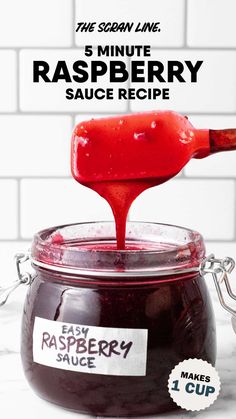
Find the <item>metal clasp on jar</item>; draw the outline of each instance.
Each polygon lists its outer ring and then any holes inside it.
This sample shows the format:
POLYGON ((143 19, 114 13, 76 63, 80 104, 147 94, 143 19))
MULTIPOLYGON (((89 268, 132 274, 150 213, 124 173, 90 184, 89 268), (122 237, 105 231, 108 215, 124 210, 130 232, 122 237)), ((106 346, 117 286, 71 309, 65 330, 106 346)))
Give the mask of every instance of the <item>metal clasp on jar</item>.
POLYGON ((232 300, 236 300, 236 295, 232 290, 229 280, 229 276, 235 267, 235 262, 233 258, 227 257, 223 259, 219 259, 215 258, 214 254, 211 254, 203 260, 200 266, 200 273, 203 277, 208 273, 212 275, 220 302, 224 309, 228 311, 232 316, 232 325, 236 334, 236 310, 234 309, 226 303, 222 291, 223 285, 225 285, 227 292, 229 296, 232 300))
POLYGON ((22 272, 22 264, 25 264, 28 260, 29 262, 30 258, 29 254, 19 253, 15 256, 18 279, 10 284, 2 285, 0 287, 0 306, 4 305, 8 299, 10 295, 18 286, 22 284, 29 285, 31 284, 34 278, 34 277, 33 273, 30 273, 26 271, 22 272))

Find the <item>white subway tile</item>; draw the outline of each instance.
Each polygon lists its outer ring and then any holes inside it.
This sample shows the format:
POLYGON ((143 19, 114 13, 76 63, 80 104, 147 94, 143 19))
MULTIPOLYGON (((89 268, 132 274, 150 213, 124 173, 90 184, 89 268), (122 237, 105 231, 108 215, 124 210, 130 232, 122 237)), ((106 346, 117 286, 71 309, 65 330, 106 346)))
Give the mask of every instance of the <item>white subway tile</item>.
POLYGON ((236 114, 234 115, 206 115, 208 114, 202 115, 193 115, 189 114, 188 117, 189 121, 194 125, 194 127, 201 129, 207 128, 212 129, 221 129, 232 128, 236 127, 236 114))
MULTIPOLYGON (((187 176, 206 177, 236 177, 236 151, 228 152, 218 153, 207 158, 201 159, 192 159, 187 165, 185 169, 185 173, 187 176)), ((193 125, 197 128, 223 129, 236 127, 236 116, 227 116, 223 115, 221 116, 215 116, 205 115, 201 116, 197 115, 191 116, 190 114, 189 119, 193 125)))
POLYGON ((161 50, 152 52, 152 60, 161 61, 165 67, 163 74, 164 79, 167 80, 167 60, 175 60, 183 62, 189 59, 194 65, 198 59, 204 62, 198 72, 197 83, 190 83, 190 73, 185 66, 183 76, 187 82, 181 83, 176 80, 172 83, 157 82, 151 83, 132 83, 133 88, 170 88, 170 100, 160 99, 141 100, 135 99, 131 101, 131 109, 134 111, 139 111, 157 109, 173 109, 177 111, 190 113, 193 112, 213 112, 236 112, 236 104, 235 95, 231 93, 236 91, 236 51, 229 51, 183 50, 161 50))
POLYGON ((181 46, 183 43, 184 19, 184 0, 149 0, 145 2, 133 0, 117 0, 116 2, 108 0, 102 0, 95 2, 92 0, 76 0, 76 22, 96 22, 95 30, 92 32, 84 32, 80 31, 76 32, 76 42, 78 46, 85 45, 95 45, 99 44, 104 45, 140 45, 144 44, 156 46, 181 46), (100 23, 117 22, 119 23, 124 22, 134 23, 131 32, 98 32, 100 23), (141 26, 145 22, 160 22, 160 32, 135 32, 138 22, 141 22, 141 26))
MULTIPOLYGON (((20 54, 20 105, 22 111, 40 111, 47 112, 58 111, 71 112, 69 111, 84 112, 115 112, 126 111, 127 105, 125 100, 117 100, 118 83, 109 83, 109 58, 101 58, 107 64, 108 68, 106 75, 99 77, 97 82, 90 82, 91 70, 91 61, 96 60, 96 56, 90 57, 85 56, 83 50, 71 50, 23 50, 20 54), (85 61, 88 66, 89 80, 83 83, 79 83, 74 81, 70 82, 66 82, 60 79, 57 83, 51 82, 44 82, 41 77, 39 82, 33 82, 33 61, 45 61, 49 64, 50 68, 48 75, 51 81, 57 64, 60 59, 66 61, 71 77, 76 74, 73 70, 73 62, 80 60, 85 61), (84 94, 86 88, 90 92, 90 88, 97 89, 101 89, 114 88, 114 99, 71 99, 66 99, 66 89, 69 88, 76 90, 81 88, 84 94)), ((110 60, 115 61, 116 57, 110 60)), ((123 86, 126 87, 126 82, 123 86)))
POLYGON ((179 179, 173 180, 157 187, 149 189, 138 197, 131 208, 130 215, 130 220, 140 220, 174 224, 180 225, 197 230, 207 239, 220 240, 234 239, 234 217, 235 213, 234 204, 235 194, 234 190, 235 186, 234 181, 228 180, 185 180, 179 179))
POLYGON ((1 198, 0 213, 0 239, 15 239, 17 236, 17 209, 18 211, 17 204, 17 182, 14 180, 0 180, 0 194, 1 198))
POLYGON ((214 254, 216 258, 224 258, 228 256, 233 258, 236 259, 236 242, 229 242, 225 241, 219 242, 207 242, 207 240, 205 244, 206 246, 206 254, 208 255, 212 253, 214 254))
POLYGON ((186 176, 195 177, 236 177, 236 153, 235 151, 228 154, 219 154, 211 156, 204 160, 192 160, 186 167, 185 172, 186 176))
POLYGON ((0 153, 0 175, 17 176, 66 176, 70 174, 70 145, 72 129, 72 119, 68 116, 39 116, 0 116, 0 123, 4 133, 4 143, 1 148, 5 151, 5 159, 0 153), (14 131, 11 127, 14 126, 14 131))
POLYGON ((0 2, 0 46, 24 47, 25 46, 71 46, 73 26, 72 17, 72 0, 42 0, 38 1, 24 0, 9 0, 0 2))
POLYGON ((101 220, 112 220, 113 218, 109 205, 98 194, 86 187, 79 184, 73 179, 64 180, 60 179, 53 180, 47 179, 28 179, 21 182, 21 231, 23 238, 31 238, 34 233, 41 229, 61 224, 101 220))
POLYGON ((10 285, 14 281, 17 279, 16 263, 14 258, 17 253, 26 253, 29 249, 31 245, 31 242, 9 241, 0 242, 0 254, 1 270, 0 287, 3 282, 10 285))
POLYGON ((65 176, 70 174, 70 145, 72 126, 72 122, 70 116, 17 116, 1 115, 0 121, 2 141, 0 143, 0 176, 65 176))
POLYGON ((81 122, 86 121, 93 119, 107 118, 109 117, 116 116, 116 114, 103 114, 96 113, 92 114, 82 114, 76 115, 75 119, 75 123, 77 124, 81 122))
POLYGON ((187 19, 188 25, 188 46, 199 47, 205 46, 208 47, 236 47, 236 27, 235 23, 236 9, 236 4, 235 0, 188 0, 188 15, 187 19))
POLYGON ((0 53, 0 93, 1 91, 0 98, 0 112, 12 112, 16 110, 16 76, 17 78, 16 69, 16 54, 14 51, 6 50, 1 50, 0 53))

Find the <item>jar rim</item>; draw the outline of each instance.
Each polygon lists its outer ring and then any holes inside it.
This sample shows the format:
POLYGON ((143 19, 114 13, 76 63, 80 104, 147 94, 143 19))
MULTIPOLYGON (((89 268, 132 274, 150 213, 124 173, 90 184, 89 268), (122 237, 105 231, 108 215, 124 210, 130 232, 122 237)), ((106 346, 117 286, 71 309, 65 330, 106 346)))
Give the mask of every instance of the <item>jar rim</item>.
POLYGON ((36 233, 33 240, 31 251, 31 256, 33 264, 50 270, 64 273, 94 277, 117 276, 130 276, 128 277, 170 275, 189 272, 198 270, 199 266, 205 255, 205 248, 202 236, 196 231, 183 227, 173 225, 148 222, 138 222, 127 221, 126 241, 131 244, 136 243, 145 244, 145 248, 138 250, 123 250, 99 248, 99 244, 115 244, 115 226, 113 222, 107 221, 97 221, 63 225, 49 228, 36 233), (92 249, 91 245, 96 247, 92 249))

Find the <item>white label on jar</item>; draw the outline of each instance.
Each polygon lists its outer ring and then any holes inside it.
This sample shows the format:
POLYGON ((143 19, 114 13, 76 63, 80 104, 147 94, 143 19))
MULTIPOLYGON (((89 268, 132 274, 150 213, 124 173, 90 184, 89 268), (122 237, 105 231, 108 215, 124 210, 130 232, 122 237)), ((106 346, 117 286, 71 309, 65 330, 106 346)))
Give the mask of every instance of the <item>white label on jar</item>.
POLYGON ((38 317, 35 318, 33 337, 33 358, 34 362, 51 367, 67 370, 97 374, 127 376, 146 376, 146 371, 147 343, 148 333, 147 329, 110 328, 93 326, 81 325, 49 320, 38 317))

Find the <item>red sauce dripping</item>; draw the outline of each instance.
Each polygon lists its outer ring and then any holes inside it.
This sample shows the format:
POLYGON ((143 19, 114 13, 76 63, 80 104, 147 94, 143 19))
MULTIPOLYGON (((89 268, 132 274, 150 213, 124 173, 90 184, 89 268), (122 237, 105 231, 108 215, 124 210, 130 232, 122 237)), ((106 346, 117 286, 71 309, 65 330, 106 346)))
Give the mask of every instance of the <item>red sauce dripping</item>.
POLYGON ((83 122, 77 125, 73 133, 71 161, 72 173, 75 179, 84 185, 96 191, 108 202, 112 209, 116 225, 117 249, 125 249, 125 229, 128 212, 132 203, 138 195, 148 188, 161 184, 177 174, 197 150, 205 155, 209 152, 209 139, 207 130, 196 131, 187 118, 176 113, 168 111, 160 111, 94 120, 83 122))

